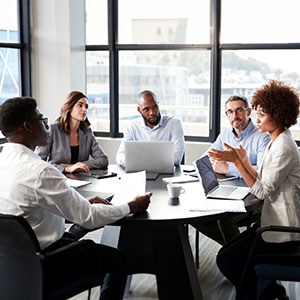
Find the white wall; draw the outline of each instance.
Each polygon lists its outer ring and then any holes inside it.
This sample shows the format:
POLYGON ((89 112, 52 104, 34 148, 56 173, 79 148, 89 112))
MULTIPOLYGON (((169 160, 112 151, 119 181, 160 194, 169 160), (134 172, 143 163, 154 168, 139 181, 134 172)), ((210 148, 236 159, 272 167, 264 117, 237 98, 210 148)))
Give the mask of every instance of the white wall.
POLYGON ((33 97, 37 99, 40 108, 43 114, 49 117, 50 122, 54 121, 58 115, 63 102, 68 92, 72 90, 79 90, 85 93, 85 15, 84 0, 31 0, 31 18, 32 64, 32 79, 33 97))

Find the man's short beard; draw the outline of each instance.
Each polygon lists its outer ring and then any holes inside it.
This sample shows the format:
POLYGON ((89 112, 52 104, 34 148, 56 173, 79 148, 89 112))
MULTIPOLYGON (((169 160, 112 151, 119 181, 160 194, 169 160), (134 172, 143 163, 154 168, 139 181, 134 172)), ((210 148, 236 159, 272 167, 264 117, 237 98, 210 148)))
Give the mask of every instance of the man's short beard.
POLYGON ((143 118, 145 122, 151 125, 156 126, 159 122, 161 118, 161 115, 159 111, 157 118, 155 122, 152 122, 148 120, 148 119, 143 116, 145 115, 142 115, 143 118))
MULTIPOLYGON (((237 127, 236 127, 232 125, 234 128, 238 130, 245 127, 245 125, 248 125, 249 123, 249 119, 246 120, 241 124, 237 127)), ((239 120, 241 120, 240 118, 239 120)))

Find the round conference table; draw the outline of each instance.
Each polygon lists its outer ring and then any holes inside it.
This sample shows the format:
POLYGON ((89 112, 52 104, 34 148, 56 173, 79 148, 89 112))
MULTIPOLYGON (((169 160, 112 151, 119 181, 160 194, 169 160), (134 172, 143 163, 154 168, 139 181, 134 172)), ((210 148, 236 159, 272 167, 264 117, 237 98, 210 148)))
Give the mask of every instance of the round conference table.
MULTIPOLYGON (((130 215, 111 225, 105 226, 100 243, 121 249, 128 259, 128 274, 144 273, 155 274, 159 299, 193 299, 198 300, 203 299, 188 236, 188 222, 196 219, 203 221, 228 217, 234 213, 212 211, 208 212, 192 211, 188 209, 202 199, 206 199, 202 186, 199 181, 182 184, 186 191, 177 199, 169 199, 166 183, 161 179, 165 177, 171 177, 173 174, 160 174, 155 181, 146 180, 146 191, 153 193, 149 207, 146 212, 130 215)), ((86 197, 98 195, 103 196, 110 191, 112 194, 120 176, 124 175, 124 170, 116 165, 110 165, 109 170, 118 173, 118 176, 104 179, 98 179, 81 177, 77 174, 73 178, 91 181, 91 184, 78 188, 79 192, 86 197)), ((260 205, 260 201, 250 194, 244 199, 246 210, 252 210, 260 205)), ((183 166, 176 166, 173 176, 182 175, 183 166)), ((232 180, 223 184, 245 185, 242 180, 232 180)))

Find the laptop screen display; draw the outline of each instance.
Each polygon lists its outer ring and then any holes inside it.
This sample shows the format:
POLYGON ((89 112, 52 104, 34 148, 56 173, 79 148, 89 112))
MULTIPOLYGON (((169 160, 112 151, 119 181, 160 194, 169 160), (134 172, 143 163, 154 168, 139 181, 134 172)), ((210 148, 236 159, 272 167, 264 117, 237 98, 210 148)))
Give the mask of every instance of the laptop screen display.
POLYGON ((219 185, 215 174, 210 163, 209 158, 207 155, 201 158, 196 161, 196 166, 200 175, 202 179, 202 184, 206 195, 213 189, 219 185))

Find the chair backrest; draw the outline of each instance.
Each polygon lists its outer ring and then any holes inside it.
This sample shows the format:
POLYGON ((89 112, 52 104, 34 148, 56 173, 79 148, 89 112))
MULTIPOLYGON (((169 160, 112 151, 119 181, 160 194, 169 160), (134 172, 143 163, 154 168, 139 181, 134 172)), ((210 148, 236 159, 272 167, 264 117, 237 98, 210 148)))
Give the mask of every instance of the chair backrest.
POLYGON ((43 281, 42 264, 40 258, 37 253, 40 249, 39 244, 33 231, 29 224, 23 217, 0 214, 0 300, 17 300, 21 299, 40 300, 42 299, 42 289, 43 281))

